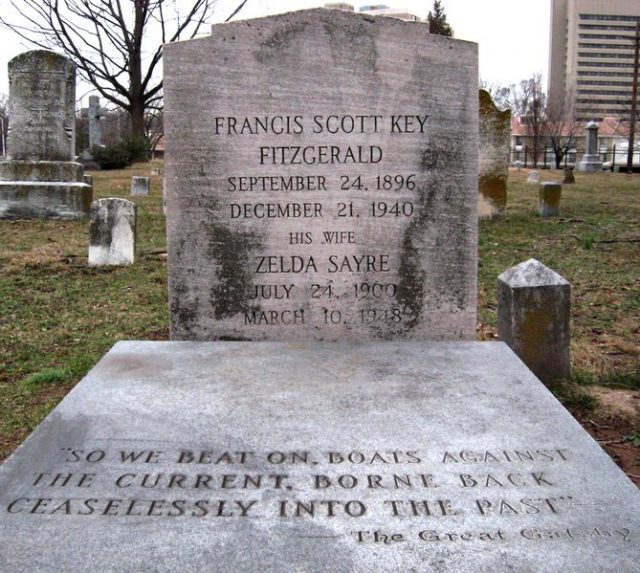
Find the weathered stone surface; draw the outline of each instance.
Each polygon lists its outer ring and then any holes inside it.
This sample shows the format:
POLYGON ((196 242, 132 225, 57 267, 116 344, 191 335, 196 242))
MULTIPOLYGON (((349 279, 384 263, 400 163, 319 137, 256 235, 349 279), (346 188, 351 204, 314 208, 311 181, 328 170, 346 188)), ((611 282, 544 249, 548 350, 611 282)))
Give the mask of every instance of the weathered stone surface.
POLYGON ((539 198, 538 211, 539 215, 544 217, 549 216, 559 216, 560 210, 562 184, 555 182, 542 182, 539 187, 539 198))
POLYGON ((150 188, 150 181, 149 177, 137 176, 133 176, 131 184, 131 196, 148 196, 150 188))
POLYGON ((444 573, 634 573, 640 561, 640 492, 503 343, 405 343, 242 343, 129 342, 117 344, 0 469, 0 544, 3 570, 15 573, 75 573, 151 571, 158 573, 278 573, 301 570, 307 573, 435 572, 444 573))
POLYGON ((8 158, 15 160, 32 160, 73 161, 75 146, 75 67, 71 60, 55 53, 43 50, 37 50, 19 54, 8 63, 9 83, 9 115, 11 119, 7 140, 8 158))
POLYGON ((175 339, 472 339, 475 335, 478 118, 477 45, 430 34, 426 24, 320 9, 214 26, 212 36, 165 46, 165 124, 171 336, 175 339))
POLYGON ((17 181, 28 182, 83 182, 83 168, 80 163, 72 162, 48 161, 0 161, 0 181, 5 182, 17 181))
POLYGON ((500 338, 507 343, 533 372, 537 377, 546 382, 569 377, 571 372, 570 351, 571 334, 570 327, 570 296, 571 286, 564 278, 535 259, 529 260, 511 268, 498 276, 498 330, 500 338))
POLYGON ((480 132, 478 213, 480 218, 495 218, 504 215, 507 203, 507 185, 510 149, 511 121, 511 110, 498 110, 487 91, 481 89, 479 93, 480 103, 479 107, 480 115, 480 132))
POLYGON ((114 265, 126 265, 133 264, 135 255, 136 227, 136 205, 124 199, 116 198, 103 198, 92 203, 90 214, 90 242, 88 256, 88 262, 91 266, 114 265))
POLYGON ((540 180, 539 172, 535 171, 529 171, 527 179, 527 183, 530 184, 538 184, 540 180))
POLYGON ((36 218, 59 219, 79 219, 87 216, 92 197, 92 187, 83 183, 82 166, 72 161, 75 147, 75 67, 70 60, 52 52, 40 50, 18 55, 9 62, 9 103, 10 125, 7 143, 7 159, 0 161, 0 219, 29 219, 36 218))
POLYGON ((100 120, 104 112, 100 105, 98 96, 89 96, 88 121, 89 119, 89 151, 95 146, 99 146, 102 145, 102 132, 100 120))
POLYGON ((89 174, 85 174, 84 176, 83 174, 83 182, 89 185, 93 186, 93 176, 89 174))
POLYGON ((88 214, 92 199, 92 187, 84 183, 74 182, 8 182, 0 181, 0 219, 48 219, 73 220, 85 218, 88 214))

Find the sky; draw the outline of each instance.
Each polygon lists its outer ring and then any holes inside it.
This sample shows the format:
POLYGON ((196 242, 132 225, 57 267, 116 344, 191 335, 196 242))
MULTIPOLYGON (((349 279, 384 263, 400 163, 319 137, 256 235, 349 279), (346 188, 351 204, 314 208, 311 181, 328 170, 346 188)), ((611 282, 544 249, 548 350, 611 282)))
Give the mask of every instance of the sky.
MULTIPOLYGON (((442 0, 448 22, 453 27, 455 38, 477 42, 479 46, 480 79, 493 84, 509 85, 530 77, 535 73, 542 73, 545 86, 548 64, 550 11, 550 0, 442 0)), ((248 0, 245 6, 233 20, 260 17, 295 10, 323 6, 325 2, 316 0, 248 0)), ((1 28, 2 48, 0 52, 0 94, 8 94, 7 62, 14 56, 29 49, 18 36, 1 28)), ((357 9, 363 5, 384 4, 391 8, 405 9, 419 17, 425 19, 433 4, 432 0, 366 0, 351 3, 357 9)), ((239 4, 241 0, 219 0, 211 23, 223 22, 239 4)), ((9 0, 0 0, 0 9, 5 14, 10 14, 9 0)), ((89 94, 87 90, 79 89, 77 95, 84 100, 89 94)))

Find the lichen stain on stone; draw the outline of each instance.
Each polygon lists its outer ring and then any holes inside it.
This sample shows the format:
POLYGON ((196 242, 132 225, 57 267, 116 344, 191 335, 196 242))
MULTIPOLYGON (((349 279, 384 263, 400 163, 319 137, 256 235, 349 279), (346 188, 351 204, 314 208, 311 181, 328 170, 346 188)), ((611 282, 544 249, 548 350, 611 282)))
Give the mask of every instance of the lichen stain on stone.
POLYGON ((435 214, 434 210, 436 190, 432 187, 428 189, 423 188, 418 188, 418 195, 417 199, 418 209, 416 216, 405 230, 402 243, 402 248, 398 273, 399 277, 398 285, 397 300, 402 309, 403 315, 408 317, 403 323, 404 331, 413 329, 420 321, 423 308, 425 281, 425 274, 420 265, 421 256, 419 244, 422 241, 426 225, 434 220, 435 214))
POLYGON ((90 244, 103 246, 109 248, 112 241, 112 231, 115 221, 115 211, 112 205, 97 205, 91 209, 89 230, 90 244), (101 217, 99 213, 106 212, 106 217, 101 217))
POLYGON ((199 297, 190 300, 189 293, 189 289, 185 281, 176 279, 174 275, 171 287, 170 311, 171 323, 171 338, 178 340, 194 340, 198 337, 196 332, 198 325, 198 309, 200 305, 199 297))
MULTIPOLYGON (((522 319, 519 335, 520 342, 519 355, 528 367, 532 369, 536 372, 539 368, 544 366, 545 356, 547 353, 546 343, 549 339, 549 329, 553 330, 554 315, 552 309, 544 305, 538 304, 532 307, 528 306, 522 319)), ((527 304, 531 304, 530 300, 527 304)))
POLYGON ((504 212, 507 202, 507 187, 509 158, 511 111, 507 110, 502 111, 497 108, 488 92, 480 89, 479 96, 480 133, 479 160, 479 193, 488 200, 498 215, 504 212))
POLYGON ((287 25, 280 28, 273 33, 262 42, 258 51, 255 56, 262 64, 282 56, 282 53, 289 49, 296 37, 303 34, 309 22, 299 22, 301 23, 287 25))
MULTIPOLYGON (((169 305, 170 309, 171 337, 174 340, 193 340, 197 339, 198 316, 198 310, 200 306, 200 302, 198 297, 191 297, 188 280, 185 280, 185 273, 183 268, 175 269, 171 268, 169 277, 170 295, 169 305)), ((173 259, 177 261, 181 260, 185 249, 186 241, 183 237, 173 242, 173 259)))
POLYGON ((364 66, 371 70, 371 77, 375 77, 379 57, 376 40, 373 33, 375 29, 370 26, 376 21, 362 18, 357 21, 350 20, 343 22, 333 18, 323 21, 323 28, 329 39, 329 44, 334 65, 343 68, 354 68, 364 66))
POLYGON ((507 183, 507 178, 502 173, 494 172, 481 174, 479 177, 479 185, 481 193, 486 197, 498 203, 506 203, 507 183))
POLYGON ((246 294, 252 283, 252 274, 250 270, 250 254, 262 243, 256 234, 233 232, 221 225, 209 226, 207 233, 208 247, 208 257, 217 264, 216 276, 217 282, 211 287, 209 300, 215 318, 219 320, 231 317, 239 313, 258 309, 248 302, 246 294))

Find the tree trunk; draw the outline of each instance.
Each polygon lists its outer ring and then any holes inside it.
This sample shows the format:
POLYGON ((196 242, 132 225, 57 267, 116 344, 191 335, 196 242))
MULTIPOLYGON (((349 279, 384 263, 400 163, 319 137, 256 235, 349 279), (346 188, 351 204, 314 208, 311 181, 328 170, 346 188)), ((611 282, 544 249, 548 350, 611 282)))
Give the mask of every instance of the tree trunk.
POLYGON ((131 107, 129 112, 131 120, 131 132, 133 136, 139 136, 146 137, 146 132, 145 119, 144 114, 145 110, 142 101, 132 101, 131 107))

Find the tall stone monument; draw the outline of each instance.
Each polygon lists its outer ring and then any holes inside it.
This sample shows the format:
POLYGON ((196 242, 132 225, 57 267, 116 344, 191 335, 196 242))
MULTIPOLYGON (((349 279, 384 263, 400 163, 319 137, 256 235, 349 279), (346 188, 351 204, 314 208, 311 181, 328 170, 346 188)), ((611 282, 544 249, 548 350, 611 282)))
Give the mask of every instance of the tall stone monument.
POLYGON ((598 137, 599 125, 594 121, 590 121, 586 127, 586 150, 577 167, 578 171, 585 172, 596 172, 602 170, 603 163, 598 151, 598 137))
POLYGON ((260 340, 469 339, 475 338, 478 121, 476 46, 466 42, 450 42, 420 26, 388 18, 375 18, 322 9, 261 20, 259 28, 249 21, 218 27, 211 36, 165 47, 165 138, 168 150, 166 167, 171 323, 172 338, 189 340, 236 339, 260 340))
POLYGON ((487 91, 481 89, 479 93, 480 103, 480 128, 478 213, 480 218, 496 218, 504 215, 507 203, 507 186, 510 149, 511 119, 511 111, 498 109, 487 91))
POLYGON ((75 139, 75 67, 69 59, 52 52, 38 50, 18 55, 9 62, 9 109, 10 123, 7 141, 7 158, 0 162, 0 218, 9 219, 45 218, 50 219, 77 219, 87 216, 92 196, 92 187, 82 181, 83 167, 74 161, 75 139))

